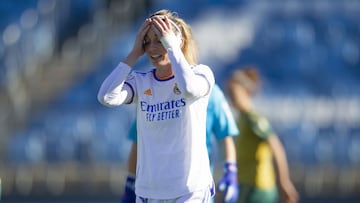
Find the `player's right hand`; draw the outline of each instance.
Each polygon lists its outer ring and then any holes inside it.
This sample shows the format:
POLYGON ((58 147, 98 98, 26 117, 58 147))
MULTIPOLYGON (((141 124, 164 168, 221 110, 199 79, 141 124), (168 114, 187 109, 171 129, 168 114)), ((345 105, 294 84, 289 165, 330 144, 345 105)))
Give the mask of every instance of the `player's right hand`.
POLYGON ((135 185, 135 176, 131 174, 129 174, 126 179, 125 188, 121 201, 121 203, 134 203, 136 202, 135 185))
POLYGON ((134 45, 133 46, 132 53, 138 57, 142 56, 145 52, 144 47, 144 39, 147 33, 151 26, 151 19, 146 19, 142 25, 140 29, 137 34, 134 45))

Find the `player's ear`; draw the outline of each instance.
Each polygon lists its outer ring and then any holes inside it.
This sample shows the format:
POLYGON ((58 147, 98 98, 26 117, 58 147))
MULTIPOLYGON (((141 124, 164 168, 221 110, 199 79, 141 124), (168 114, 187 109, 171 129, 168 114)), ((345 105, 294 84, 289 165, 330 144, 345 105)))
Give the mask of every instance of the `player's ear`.
POLYGON ((185 43, 185 39, 183 38, 181 38, 181 42, 180 45, 181 49, 184 47, 185 43))

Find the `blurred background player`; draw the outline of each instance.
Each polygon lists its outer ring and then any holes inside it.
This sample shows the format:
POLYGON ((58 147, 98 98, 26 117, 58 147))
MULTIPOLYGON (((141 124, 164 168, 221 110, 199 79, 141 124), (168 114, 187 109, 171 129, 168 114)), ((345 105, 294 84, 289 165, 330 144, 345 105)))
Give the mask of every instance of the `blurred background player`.
POLYGON ((240 189, 239 200, 240 203, 273 203, 278 202, 278 191, 279 193, 281 202, 294 203, 298 201, 298 194, 290 178, 289 173, 286 155, 282 144, 270 125, 267 119, 258 113, 254 108, 252 102, 252 98, 259 88, 260 82, 260 76, 256 68, 252 67, 245 67, 247 68, 235 70, 228 81, 228 87, 229 93, 232 103, 239 114, 237 122, 241 135, 236 140, 237 158, 237 162, 239 166, 238 175, 240 189))
MULTIPOLYGON (((218 188, 215 197, 216 202, 226 202, 231 203, 236 202, 238 195, 237 170, 236 159, 236 151, 233 136, 237 136, 239 132, 227 101, 222 91, 219 86, 215 84, 211 93, 207 110, 206 137, 207 146, 210 159, 211 167, 214 168, 214 156, 215 156, 213 148, 214 144, 212 134, 220 145, 223 150, 224 166, 224 174, 217 184, 218 188)), ((135 203, 135 198, 134 185, 135 181, 137 148, 136 139, 137 141, 136 122, 134 122, 130 130, 129 139, 133 141, 128 160, 128 175, 126 181, 124 193, 122 199, 122 203, 135 203)))

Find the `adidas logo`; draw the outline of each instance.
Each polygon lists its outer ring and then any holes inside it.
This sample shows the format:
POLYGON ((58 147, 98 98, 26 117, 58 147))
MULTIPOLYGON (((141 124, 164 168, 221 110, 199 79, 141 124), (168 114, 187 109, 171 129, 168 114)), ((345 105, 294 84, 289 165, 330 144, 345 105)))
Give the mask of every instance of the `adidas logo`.
POLYGON ((145 89, 144 94, 151 96, 149 95, 152 95, 152 92, 150 88, 146 90, 145 89))

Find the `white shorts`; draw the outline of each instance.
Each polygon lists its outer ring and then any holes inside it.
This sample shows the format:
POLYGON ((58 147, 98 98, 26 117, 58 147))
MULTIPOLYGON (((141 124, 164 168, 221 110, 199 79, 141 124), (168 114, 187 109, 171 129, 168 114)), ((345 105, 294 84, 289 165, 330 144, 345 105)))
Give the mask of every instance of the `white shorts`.
POLYGON ((136 203, 210 203, 215 194, 215 188, 214 184, 208 187, 208 188, 190 193, 179 197, 174 199, 168 199, 162 200, 145 198, 137 196, 136 197, 136 203))

